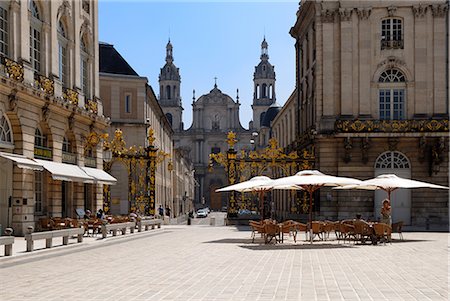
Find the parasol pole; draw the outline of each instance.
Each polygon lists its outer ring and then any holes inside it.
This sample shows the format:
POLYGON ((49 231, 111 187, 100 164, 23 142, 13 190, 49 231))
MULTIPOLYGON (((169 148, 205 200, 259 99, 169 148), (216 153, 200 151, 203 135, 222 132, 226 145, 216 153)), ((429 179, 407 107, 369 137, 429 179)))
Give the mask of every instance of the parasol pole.
POLYGON ((313 188, 310 188, 309 191, 310 198, 309 211, 309 218, 310 236, 310 242, 312 245, 313 241, 313 237, 312 222, 312 204, 313 188))
POLYGON ((262 222, 263 220, 263 202, 264 190, 260 190, 259 193, 260 210, 260 218, 262 222))

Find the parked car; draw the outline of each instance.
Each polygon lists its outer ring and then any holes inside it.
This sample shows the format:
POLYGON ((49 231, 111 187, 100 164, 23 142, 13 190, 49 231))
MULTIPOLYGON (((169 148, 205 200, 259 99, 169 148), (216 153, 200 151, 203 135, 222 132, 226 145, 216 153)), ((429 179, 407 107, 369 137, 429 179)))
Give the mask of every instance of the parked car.
POLYGON ((211 211, 209 207, 206 207, 202 209, 204 210, 209 214, 211 211))
POLYGON ((206 210, 202 209, 199 209, 197 212, 197 218, 206 218, 208 214, 206 210))

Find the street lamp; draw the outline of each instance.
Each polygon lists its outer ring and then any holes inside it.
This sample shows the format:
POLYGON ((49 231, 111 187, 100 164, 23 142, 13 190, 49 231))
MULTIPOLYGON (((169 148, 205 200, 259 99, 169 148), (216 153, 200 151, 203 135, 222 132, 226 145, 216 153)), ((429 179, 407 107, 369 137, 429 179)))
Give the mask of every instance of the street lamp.
POLYGON ((259 132, 252 132, 252 137, 250 141, 251 144, 254 151, 256 148, 256 144, 257 146, 256 140, 259 134, 257 133, 259 132))

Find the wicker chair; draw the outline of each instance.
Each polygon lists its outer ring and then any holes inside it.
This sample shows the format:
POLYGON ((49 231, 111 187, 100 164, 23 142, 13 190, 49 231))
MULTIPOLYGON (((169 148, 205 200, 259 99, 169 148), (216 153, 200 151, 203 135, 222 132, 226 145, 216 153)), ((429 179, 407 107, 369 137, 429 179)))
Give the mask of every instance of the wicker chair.
POLYGON ((397 232, 399 234, 399 238, 402 240, 404 239, 402 233, 403 221, 398 221, 400 222, 394 223, 392 225, 392 232, 397 232))
MULTIPOLYGON (((340 223, 339 226, 340 239, 342 239, 345 244, 346 239, 347 240, 350 241, 350 240, 353 236, 353 241, 355 238, 355 228, 354 226, 347 223, 340 223)), ((338 241, 339 243, 339 240, 338 241)))
POLYGON ((260 233, 262 238, 263 237, 265 236, 265 229, 263 223, 254 221, 250 220, 252 221, 249 221, 249 224, 252 229, 252 235, 251 233, 252 240, 252 242, 253 244, 256 234, 260 233))
POLYGON ((374 241, 374 231, 367 222, 366 222, 362 220, 355 220, 353 224, 354 226, 355 239, 359 241, 361 241, 361 243, 365 243, 367 240, 374 241))
POLYGON ((277 224, 271 223, 267 223, 264 225, 265 237, 265 242, 266 244, 270 243, 275 237, 275 243, 281 241, 281 233, 280 226, 277 224))
POLYGON ((391 242, 391 237, 392 229, 389 225, 382 223, 377 223, 373 225, 373 227, 374 231, 377 238, 377 240, 378 240, 384 243, 385 246, 386 242, 386 241, 391 242))

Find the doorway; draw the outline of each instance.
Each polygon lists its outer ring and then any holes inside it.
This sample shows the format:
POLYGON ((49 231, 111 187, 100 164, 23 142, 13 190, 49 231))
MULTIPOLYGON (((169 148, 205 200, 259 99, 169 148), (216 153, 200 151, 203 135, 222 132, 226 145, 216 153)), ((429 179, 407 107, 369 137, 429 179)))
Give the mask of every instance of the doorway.
MULTIPOLYGON (((409 159, 402 153, 395 151, 389 151, 381 154, 377 159, 375 164, 374 175, 375 177, 382 174, 394 174, 400 177, 411 179, 411 171, 409 159)), ((391 195, 392 221, 394 223, 399 221, 403 221, 405 225, 410 225, 411 221, 411 191, 408 189, 396 189, 391 195)), ((381 213, 380 213, 382 202, 387 197, 387 193, 382 190, 375 190, 375 196, 374 209, 376 218, 380 217, 381 213)))

